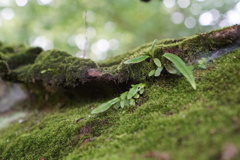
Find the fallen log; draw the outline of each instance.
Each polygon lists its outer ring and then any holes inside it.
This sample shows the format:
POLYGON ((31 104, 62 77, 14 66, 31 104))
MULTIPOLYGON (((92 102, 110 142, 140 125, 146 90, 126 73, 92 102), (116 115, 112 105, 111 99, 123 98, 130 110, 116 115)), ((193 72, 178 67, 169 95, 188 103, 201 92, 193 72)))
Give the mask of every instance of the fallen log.
MULTIPOLYGON (((8 81, 32 84, 38 84, 43 86, 64 87, 70 88, 86 84, 99 82, 113 84, 119 84, 131 82, 138 82, 145 81, 148 77, 148 73, 154 68, 154 64, 151 59, 140 63, 127 65, 123 63, 125 61, 130 58, 136 57, 142 55, 147 55, 151 48, 151 42, 138 48, 128 52, 110 61, 99 65, 95 62, 89 59, 77 58, 66 52, 57 50, 42 51, 42 48, 26 48, 22 46, 6 46, 1 43, 0 50, 0 76, 3 80, 8 81)), ((153 55, 154 57, 159 58, 165 53, 173 53, 183 59, 186 63, 191 64, 203 57, 207 57, 209 60, 220 56, 239 47, 240 47, 240 25, 235 25, 233 26, 189 37, 173 40, 162 40, 157 42, 153 55)))

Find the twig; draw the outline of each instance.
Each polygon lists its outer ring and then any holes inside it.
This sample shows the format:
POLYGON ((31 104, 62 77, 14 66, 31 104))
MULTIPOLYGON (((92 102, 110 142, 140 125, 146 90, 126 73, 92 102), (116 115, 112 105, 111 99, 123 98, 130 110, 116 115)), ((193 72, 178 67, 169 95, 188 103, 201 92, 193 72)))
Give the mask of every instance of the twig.
POLYGON ((83 56, 84 58, 87 57, 88 42, 87 31, 88 26, 87 19, 87 11, 85 11, 84 14, 85 28, 85 40, 83 52, 83 56))

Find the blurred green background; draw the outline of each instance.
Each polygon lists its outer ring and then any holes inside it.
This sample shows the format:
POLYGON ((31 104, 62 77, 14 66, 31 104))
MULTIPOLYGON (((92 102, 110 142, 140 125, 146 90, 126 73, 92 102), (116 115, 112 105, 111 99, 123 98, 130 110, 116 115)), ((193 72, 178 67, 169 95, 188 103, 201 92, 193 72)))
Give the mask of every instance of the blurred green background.
POLYGON ((240 23, 240 0, 152 0, 148 3, 137 0, 44 0, 0 0, 0 41, 11 43, 21 43, 32 46, 40 46, 46 50, 54 48, 63 50, 82 58, 84 50, 87 52, 87 57, 97 61, 115 56, 140 45, 155 40, 153 39, 177 38, 204 32, 210 30, 240 23), (86 44, 85 28, 87 32, 87 46, 86 44))

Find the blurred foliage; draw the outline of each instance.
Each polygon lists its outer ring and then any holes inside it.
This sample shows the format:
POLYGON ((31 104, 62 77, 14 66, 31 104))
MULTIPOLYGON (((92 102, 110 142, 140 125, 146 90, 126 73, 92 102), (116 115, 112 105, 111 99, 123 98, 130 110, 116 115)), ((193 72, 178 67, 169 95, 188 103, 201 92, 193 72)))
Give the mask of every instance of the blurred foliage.
POLYGON ((88 45, 87 49, 88 56, 94 60, 101 60, 121 53, 144 43, 149 42, 155 39, 172 38, 177 38, 211 30, 236 23, 240 23, 240 14, 240 4, 239 0, 220 0, 216 1, 212 0, 152 0, 148 3, 138 0, 80 0, 2 0, 0 3, 0 40, 4 42, 17 43, 23 43, 27 45, 35 45, 41 46, 46 49, 56 48, 67 51, 77 56, 81 57, 84 49, 86 23, 87 24, 87 31, 88 45), (200 22, 201 15, 203 20, 209 20, 204 22, 200 22), (86 12, 86 22, 84 18, 86 12))

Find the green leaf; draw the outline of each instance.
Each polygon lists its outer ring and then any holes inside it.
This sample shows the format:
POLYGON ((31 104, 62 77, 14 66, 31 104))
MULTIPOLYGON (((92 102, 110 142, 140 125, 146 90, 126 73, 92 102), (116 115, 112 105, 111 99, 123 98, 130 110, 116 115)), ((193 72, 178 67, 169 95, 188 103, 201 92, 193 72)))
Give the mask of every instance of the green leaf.
POLYGON ((152 48, 154 48, 156 44, 156 43, 158 40, 159 39, 155 39, 152 43, 151 49, 152 48))
POLYGON ((135 106, 136 104, 135 105, 135 100, 134 99, 130 99, 130 104, 131 106, 135 106))
POLYGON ((139 63, 145 60, 151 56, 140 56, 138 57, 134 57, 136 58, 129 59, 124 62, 124 64, 128 64, 139 63))
POLYGON ((116 109, 119 109, 121 107, 119 102, 116 103, 112 106, 116 109))
POLYGON ((39 73, 43 74, 47 72, 47 70, 43 70, 39 73))
POLYGON ((143 88, 145 87, 145 84, 141 83, 140 84, 132 85, 132 87, 129 91, 127 95, 127 99, 130 99, 138 93, 136 92, 138 92, 143 88))
POLYGON ((120 97, 121 99, 122 100, 126 99, 128 92, 127 90, 126 92, 122 93, 120 97))
POLYGON ((143 83, 139 83, 141 84, 137 84, 139 90, 145 87, 147 85, 143 83))
POLYGON ((103 112, 109 109, 111 106, 120 101, 120 98, 115 98, 107 102, 100 105, 91 112, 93 114, 95 114, 103 112))
POLYGON ((125 102, 125 100, 121 100, 120 103, 121 108, 124 108, 125 102))
POLYGON ((155 50, 155 46, 157 41, 159 40, 157 39, 155 39, 152 43, 151 48, 149 53, 153 58, 153 54, 155 50))
POLYGON ((141 94, 143 94, 144 90, 144 88, 143 88, 138 92, 141 94))
POLYGON ((199 63, 198 68, 205 69, 206 69, 206 65, 204 64, 200 64, 199 63))
POLYGON ((138 91, 138 86, 137 85, 133 85, 133 86, 129 91, 127 95, 127 99, 131 99, 138 91))
POLYGON ((157 58, 155 58, 153 59, 156 66, 160 68, 162 67, 161 61, 157 58))
POLYGON ((156 70, 151 70, 148 75, 150 77, 154 75, 155 71, 156 70))
POLYGON ((138 94, 137 94, 133 97, 136 99, 137 99, 141 96, 138 94))
POLYGON ((130 100, 125 100, 124 102, 124 106, 129 106, 130 104, 130 100))
POLYGON ((176 68, 174 64, 165 64, 165 68, 169 73, 178 75, 182 75, 182 73, 176 68))
POLYGON ((184 63, 182 59, 175 55, 170 53, 165 53, 163 56, 172 62, 175 66, 186 78, 192 86, 195 90, 196 89, 196 85, 192 71, 188 68, 188 66, 184 63))
POLYGON ((156 70, 154 76, 156 77, 160 76, 161 72, 163 69, 161 66, 160 68, 156 68, 158 69, 156 70))
POLYGON ((188 67, 192 72, 194 70, 194 66, 192 65, 188 66, 188 67))
POLYGON ((202 65, 200 64, 205 64, 207 60, 207 58, 202 58, 202 59, 198 61, 198 64, 202 65))
POLYGON ((202 59, 198 61, 197 68, 206 69, 206 64, 205 66, 207 59, 208 58, 202 58, 202 59))

